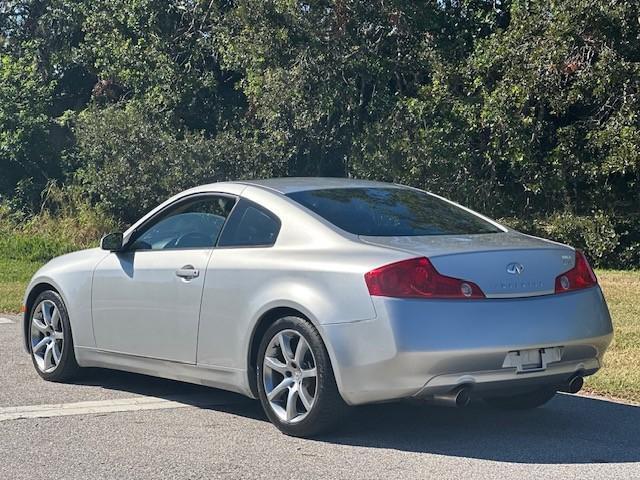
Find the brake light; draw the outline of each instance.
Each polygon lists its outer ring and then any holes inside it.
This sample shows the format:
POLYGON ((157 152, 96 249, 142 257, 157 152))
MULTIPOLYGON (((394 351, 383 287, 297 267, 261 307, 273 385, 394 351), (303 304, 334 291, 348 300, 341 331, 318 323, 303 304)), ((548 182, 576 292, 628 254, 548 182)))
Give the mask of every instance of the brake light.
POLYGON ((394 263, 377 268, 365 274, 365 279, 370 295, 403 298, 425 298, 470 299, 484 298, 484 292, 475 284, 468 281, 441 275, 427 258, 415 258, 394 263))
POLYGON ((597 284, 597 279, 595 274, 582 251, 576 250, 575 253, 575 266, 571 269, 557 277, 555 283, 555 293, 562 293, 591 287, 597 284))

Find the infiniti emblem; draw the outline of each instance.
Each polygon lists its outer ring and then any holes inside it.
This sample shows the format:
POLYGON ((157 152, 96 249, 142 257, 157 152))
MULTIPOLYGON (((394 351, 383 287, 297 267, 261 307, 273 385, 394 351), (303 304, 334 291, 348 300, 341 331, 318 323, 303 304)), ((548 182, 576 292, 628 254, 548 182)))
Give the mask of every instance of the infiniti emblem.
POLYGON ((519 263, 514 262, 508 264, 506 269, 507 273, 514 275, 519 275, 524 271, 524 267, 523 265, 519 263))

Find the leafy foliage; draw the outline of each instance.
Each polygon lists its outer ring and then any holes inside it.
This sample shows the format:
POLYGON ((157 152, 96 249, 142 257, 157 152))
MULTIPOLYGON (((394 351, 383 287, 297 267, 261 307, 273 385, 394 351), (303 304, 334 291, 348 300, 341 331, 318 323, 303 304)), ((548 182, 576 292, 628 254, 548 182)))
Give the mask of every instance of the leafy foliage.
POLYGON ((0 4, 0 194, 23 207, 37 208, 39 194, 52 178, 121 221, 131 221, 160 200, 187 186, 230 178, 294 175, 356 176, 400 182, 435 191, 488 214, 546 223, 544 233, 586 246, 597 263, 637 266, 640 253, 636 217, 640 211, 640 3, 630 0, 553 0, 545 3, 520 0, 468 0, 412 2, 404 0, 104 0, 6 0, 0 4))
POLYGON ((501 218, 502 223, 522 232, 575 246, 584 250, 593 265, 599 267, 605 267, 614 265, 630 267, 635 267, 640 264, 640 217, 635 216, 619 217, 614 217, 603 212, 597 212, 587 216, 580 216, 565 212, 560 212, 547 217, 527 218, 501 218))

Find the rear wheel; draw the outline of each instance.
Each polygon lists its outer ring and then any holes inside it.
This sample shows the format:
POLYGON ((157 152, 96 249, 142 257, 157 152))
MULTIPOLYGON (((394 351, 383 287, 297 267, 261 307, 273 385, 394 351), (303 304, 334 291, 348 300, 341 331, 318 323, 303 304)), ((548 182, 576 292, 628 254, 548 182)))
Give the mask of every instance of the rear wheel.
POLYGON ((483 398, 485 402, 491 407, 508 410, 523 410, 536 408, 545 404, 551 400, 555 395, 556 391, 552 389, 539 389, 529 393, 510 396, 500 396, 483 398))
POLYGON ((278 320, 268 329, 263 337, 258 351, 257 378, 259 396, 267 417, 275 426, 288 435, 305 437, 325 432, 337 425, 344 417, 347 407, 338 390, 328 354, 319 334, 309 322, 299 317, 288 316, 278 320))
POLYGON ((29 348, 34 366, 39 375, 45 380, 61 382, 72 379, 80 370, 75 358, 71 329, 67 310, 59 294, 50 289, 40 294, 36 299, 30 311, 29 322, 29 348))

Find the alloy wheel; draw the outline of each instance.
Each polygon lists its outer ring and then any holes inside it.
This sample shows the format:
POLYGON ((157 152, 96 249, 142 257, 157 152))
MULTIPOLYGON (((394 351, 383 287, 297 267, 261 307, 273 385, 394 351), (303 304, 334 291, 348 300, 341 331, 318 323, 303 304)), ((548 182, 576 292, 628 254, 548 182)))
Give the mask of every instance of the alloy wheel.
POLYGON ((266 349, 263 361, 263 383, 267 399, 271 408, 283 422, 296 423, 304 419, 312 409, 316 400, 317 384, 317 372, 315 358, 309 344, 302 334, 295 330, 289 329, 278 332, 271 340, 266 349))
POLYGON ((63 320, 60 311, 54 302, 50 300, 44 300, 35 307, 32 317, 30 332, 32 353, 36 364, 40 371, 47 373, 53 372, 58 366, 61 360, 64 347, 64 339, 63 320))

